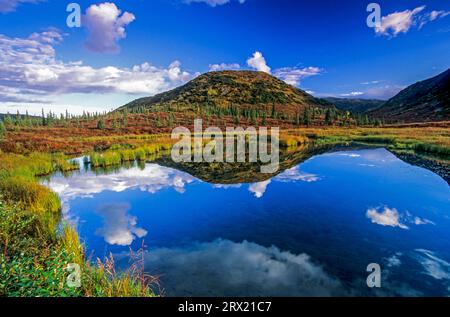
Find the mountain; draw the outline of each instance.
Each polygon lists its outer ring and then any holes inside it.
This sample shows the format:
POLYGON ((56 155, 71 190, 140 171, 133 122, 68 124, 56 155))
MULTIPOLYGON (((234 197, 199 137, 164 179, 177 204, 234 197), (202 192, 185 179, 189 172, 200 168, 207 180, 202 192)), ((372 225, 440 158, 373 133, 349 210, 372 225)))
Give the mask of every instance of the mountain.
POLYGON ((326 97, 324 99, 335 105, 339 109, 356 113, 365 113, 376 109, 383 105, 386 102, 383 100, 374 99, 344 98, 326 97))
POLYGON ((328 107, 332 106, 328 101, 316 98, 299 89, 287 84, 283 81, 264 72, 248 71, 220 71, 205 73, 190 81, 184 85, 174 89, 151 97, 146 97, 135 100, 125 105, 117 110, 127 109, 131 110, 152 108, 153 109, 167 110, 175 107, 178 111, 187 108, 211 106, 215 107, 248 106, 271 106, 273 105, 282 106, 283 111, 290 112, 298 111, 307 106, 322 107, 328 107))
POLYGON ((388 122, 412 122, 433 121, 450 120, 450 68, 448 70, 432 78, 418 82, 408 87, 401 91, 379 108, 369 112, 369 114, 375 117, 382 118, 388 122))
MULTIPOLYGON (((8 115, 13 118, 16 118, 17 116, 18 115, 14 113, 10 114, 0 113, 0 120, 4 120, 8 115)), ((41 117, 30 115, 28 117, 33 119, 38 118, 39 118, 41 117)), ((21 118, 25 118, 26 117, 25 114, 21 114, 21 118)))

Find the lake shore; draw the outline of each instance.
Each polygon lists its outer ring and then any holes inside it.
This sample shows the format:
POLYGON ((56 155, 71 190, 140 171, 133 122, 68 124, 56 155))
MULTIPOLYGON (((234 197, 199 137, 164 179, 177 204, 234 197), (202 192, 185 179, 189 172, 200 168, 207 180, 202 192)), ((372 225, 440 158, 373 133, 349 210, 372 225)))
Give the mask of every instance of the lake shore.
MULTIPOLYGON (((76 155, 87 154, 97 158, 98 166, 119 165, 126 161, 143 160, 152 160, 159 151, 168 150, 173 142, 167 134, 130 134, 107 135, 90 135, 98 132, 87 130, 87 136, 73 135, 72 130, 59 127, 50 129, 38 128, 24 128, 8 131, 5 139, 1 142, 0 187, 2 195, 0 196, 1 226, 2 237, 0 243, 2 248, 1 261, 6 267, 1 271, 3 284, 0 294, 9 296, 153 296, 151 288, 143 285, 139 275, 129 273, 122 275, 111 273, 112 259, 92 265, 86 257, 83 247, 74 229, 66 226, 61 234, 59 223, 61 216, 61 204, 58 197, 47 188, 38 183, 37 176, 50 174, 59 171, 65 173, 77 168, 74 164, 68 163, 68 159, 76 155), (65 274, 51 275, 55 269, 65 273, 61 266, 69 263, 78 263, 83 269, 83 287, 78 289, 68 288, 65 283, 65 274), (33 288, 21 286, 32 282, 33 288)), ((385 147, 392 151, 406 151, 439 156, 441 161, 448 163, 450 144, 450 128, 438 127, 405 127, 401 128, 349 127, 306 127, 281 130, 280 144, 295 154, 299 146, 311 144, 318 146, 358 143, 385 147)), ((413 159, 409 153, 406 161, 432 169, 434 165, 413 159)), ((436 165, 436 171, 442 170, 448 173, 447 165, 436 165)))

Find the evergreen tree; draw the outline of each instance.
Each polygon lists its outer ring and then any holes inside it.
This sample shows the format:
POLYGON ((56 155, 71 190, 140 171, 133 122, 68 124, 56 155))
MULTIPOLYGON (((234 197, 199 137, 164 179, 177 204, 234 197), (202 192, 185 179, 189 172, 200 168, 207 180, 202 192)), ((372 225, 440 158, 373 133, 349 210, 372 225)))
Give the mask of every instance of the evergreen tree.
POLYGON ((0 120, 0 139, 3 139, 6 134, 6 128, 2 120, 0 120))
POLYGON ((105 127, 105 123, 103 118, 99 119, 101 120, 98 120, 97 124, 97 128, 101 130, 103 130, 105 127))
POLYGON ((308 126, 311 124, 311 115, 310 110, 309 108, 305 108, 303 115, 303 123, 308 126))
POLYGON ((328 108, 325 113, 325 124, 330 125, 333 123, 332 110, 329 108, 328 108))
POLYGON ((13 120, 10 114, 8 113, 10 112, 8 112, 5 117, 4 120, 4 125, 8 127, 12 125, 13 124, 13 120))

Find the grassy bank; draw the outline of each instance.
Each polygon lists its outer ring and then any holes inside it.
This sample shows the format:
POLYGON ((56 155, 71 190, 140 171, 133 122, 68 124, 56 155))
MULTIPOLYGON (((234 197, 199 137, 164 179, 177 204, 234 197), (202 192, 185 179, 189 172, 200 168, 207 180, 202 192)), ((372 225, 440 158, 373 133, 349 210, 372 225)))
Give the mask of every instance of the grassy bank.
POLYGON ((130 148, 130 146, 114 146, 105 151, 101 153, 97 152, 92 152, 87 156, 85 156, 85 163, 90 163, 92 167, 105 167, 123 164, 123 163, 136 161, 140 162, 144 162, 147 160, 151 160, 156 157, 160 153, 169 151, 171 148, 171 144, 149 144, 151 145, 140 146, 136 148, 130 148))
MULTIPOLYGON (((9 132, 2 144, 17 144, 12 151, 0 152, 0 296, 154 296, 149 288, 143 286, 144 275, 137 275, 132 272, 117 274, 113 268, 113 261, 109 259, 94 265, 86 259, 85 253, 75 230, 68 226, 61 227, 61 205, 57 195, 38 182, 38 177, 58 171, 65 173, 78 168, 76 164, 69 161, 66 155, 52 153, 57 149, 63 149, 66 154, 87 154, 87 161, 94 167, 118 166, 124 163, 134 161, 145 162, 169 150, 174 141, 167 135, 134 135, 92 136, 69 138, 65 136, 52 136, 52 143, 40 143, 38 153, 26 146, 28 137, 19 133, 13 135, 18 142, 11 142, 9 132), (77 288, 69 287, 66 282, 69 273, 66 269, 69 263, 77 263, 81 269, 81 287, 77 288)), ((449 160, 450 138, 450 129, 443 127, 371 128, 351 128, 333 127, 300 128, 281 130, 280 145, 288 148, 311 144, 324 145, 351 142, 384 146, 391 149, 412 151, 442 156, 449 160)))
POLYGON ((303 143, 305 138, 309 141, 319 145, 326 144, 356 142, 364 144, 377 145, 384 146, 393 150, 409 150, 421 153, 441 156, 450 159, 450 129, 441 127, 437 127, 375 128, 352 128, 324 127, 322 128, 313 128, 291 129, 282 131, 280 137, 283 141, 279 145, 294 145, 303 143))
POLYGON ((38 182, 37 176, 44 175, 57 171, 65 172, 77 168, 76 163, 70 163, 63 154, 31 154, 27 156, 0 152, 0 296, 154 296, 149 287, 143 286, 143 277, 132 272, 116 273, 111 260, 101 261, 94 265, 86 259, 83 247, 75 230, 67 225, 61 227, 60 223, 61 207, 59 199, 56 194, 38 182), (78 264, 81 270, 81 287, 69 287, 67 280, 70 273, 67 269, 69 263, 78 264))

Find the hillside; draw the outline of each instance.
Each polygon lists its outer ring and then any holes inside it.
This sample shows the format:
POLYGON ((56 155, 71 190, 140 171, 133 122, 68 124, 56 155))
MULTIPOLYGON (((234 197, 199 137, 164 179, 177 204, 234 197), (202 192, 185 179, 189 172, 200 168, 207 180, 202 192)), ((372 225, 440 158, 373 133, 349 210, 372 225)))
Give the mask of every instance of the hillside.
POLYGON ((438 121, 450 119, 450 68, 448 70, 432 78, 418 82, 406 88, 389 100, 381 107, 375 110, 369 112, 369 114, 375 117, 382 118, 388 122, 411 122, 438 121))
POLYGON ((283 112, 292 113, 303 110, 307 106, 324 108, 332 106, 329 102, 314 97, 299 89, 287 84, 283 81, 264 72, 246 71, 222 71, 218 72, 211 72, 201 75, 184 85, 172 90, 150 97, 141 98, 133 101, 118 109, 120 110, 127 109, 131 110, 140 109, 155 109, 165 111, 176 108, 176 110, 191 109, 198 107, 214 107, 218 108, 260 106, 282 106, 283 112))
POLYGON ((349 111, 362 114, 376 109, 384 104, 385 102, 384 100, 372 99, 348 98, 344 98, 326 97, 324 99, 335 105, 339 109, 346 111, 349 111))
MULTIPOLYGON (((14 113, 10 114, 0 113, 0 120, 4 120, 8 115, 13 118, 17 118, 17 114, 14 113)), ((37 119, 35 118, 39 118, 41 117, 30 115, 28 115, 28 118, 37 119)), ((26 118, 26 115, 22 114, 21 115, 20 117, 23 119, 26 118)))

